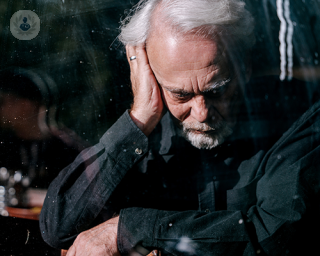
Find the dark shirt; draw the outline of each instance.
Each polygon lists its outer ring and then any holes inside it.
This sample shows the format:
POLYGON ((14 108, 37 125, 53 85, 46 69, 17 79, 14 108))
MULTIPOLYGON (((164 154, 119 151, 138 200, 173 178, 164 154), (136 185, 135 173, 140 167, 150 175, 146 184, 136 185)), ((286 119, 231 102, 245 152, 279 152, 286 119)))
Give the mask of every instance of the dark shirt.
MULTIPOLYGON (((168 112, 154 131, 148 138, 137 128, 127 112, 108 130, 97 145, 83 151, 72 164, 63 170, 50 186, 41 215, 40 222, 43 237, 50 246, 68 248, 79 233, 96 225, 110 218, 116 213, 120 212, 118 231, 118 248, 122 254, 128 254, 131 248, 138 244, 150 250, 156 248, 161 249, 164 254, 183 255, 253 255, 258 252, 274 255, 294 254, 315 249, 315 236, 311 236, 309 230, 319 228, 319 221, 315 217, 319 212, 318 200, 319 176, 316 171, 319 159, 318 141, 319 111, 318 103, 304 115, 274 144, 278 137, 271 131, 265 135, 262 131, 267 127, 266 122, 247 118, 255 114, 246 108, 238 123, 237 132, 219 147, 209 151, 196 149, 177 135, 168 112)), ((281 132, 283 127, 278 124, 276 131, 281 132)))

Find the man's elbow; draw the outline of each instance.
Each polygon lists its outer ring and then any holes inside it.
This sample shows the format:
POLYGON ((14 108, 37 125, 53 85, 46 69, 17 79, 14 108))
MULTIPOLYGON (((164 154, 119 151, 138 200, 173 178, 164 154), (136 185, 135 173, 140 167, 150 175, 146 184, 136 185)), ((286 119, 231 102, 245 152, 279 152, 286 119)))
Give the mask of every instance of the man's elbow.
POLYGON ((40 217, 40 229, 43 240, 49 245, 54 248, 63 249, 68 249, 73 243, 73 242, 77 236, 78 235, 74 235, 66 234, 63 230, 63 225, 56 223, 55 225, 52 220, 45 219, 42 217, 40 217))

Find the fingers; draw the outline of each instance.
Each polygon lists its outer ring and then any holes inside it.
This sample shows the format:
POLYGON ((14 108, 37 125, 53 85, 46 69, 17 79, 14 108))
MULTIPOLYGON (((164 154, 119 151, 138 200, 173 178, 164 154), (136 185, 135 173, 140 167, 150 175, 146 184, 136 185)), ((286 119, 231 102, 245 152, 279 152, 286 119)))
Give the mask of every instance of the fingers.
POLYGON ((136 49, 135 51, 136 46, 128 45, 126 45, 126 51, 127 59, 129 63, 130 67, 132 63, 133 65, 135 61, 136 63, 136 60, 132 60, 131 62, 130 57, 135 56, 136 56, 136 49))
POLYGON ((136 56, 135 46, 127 45, 126 48, 127 59, 130 66, 130 75, 132 86, 133 92, 135 93, 136 78, 137 68, 137 59, 131 61, 129 57, 136 56))
POLYGON ((142 67, 149 64, 148 58, 145 47, 145 44, 141 44, 137 46, 135 46, 127 45, 126 48, 127 59, 130 65, 131 66, 135 66, 136 64, 140 67, 142 67), (136 56, 136 59, 132 60, 129 58, 133 56, 136 56))
POLYGON ((75 255, 76 252, 75 247, 73 244, 69 249, 66 255, 67 256, 75 256, 76 254, 75 255))
POLYGON ((140 89, 145 86, 145 84, 141 81, 145 80, 146 76, 150 71, 151 69, 148 64, 148 60, 147 55, 144 48, 144 45, 135 46, 129 45, 127 45, 126 48, 127 59, 129 63, 130 67, 130 71, 131 81, 133 93, 136 96, 140 94, 138 92, 137 94, 138 86, 140 89), (132 60, 129 59, 133 56, 136 56, 136 59, 132 60))
POLYGON ((135 49, 138 62, 139 65, 149 65, 149 62, 145 46, 145 44, 140 45, 136 46, 136 49, 135 49))
POLYGON ((149 64, 148 56, 145 47, 145 43, 137 46, 126 45, 126 50, 127 58, 130 65, 130 71, 133 95, 134 95, 134 101, 131 110, 131 116, 136 125, 141 129, 143 133, 148 136, 154 128, 161 118, 161 114, 163 109, 163 103, 161 97, 161 95, 156 78, 149 64), (130 57, 136 56, 136 59, 130 61, 130 57))
POLYGON ((68 252, 67 250, 63 250, 62 248, 61 252, 61 256, 66 256, 68 252))

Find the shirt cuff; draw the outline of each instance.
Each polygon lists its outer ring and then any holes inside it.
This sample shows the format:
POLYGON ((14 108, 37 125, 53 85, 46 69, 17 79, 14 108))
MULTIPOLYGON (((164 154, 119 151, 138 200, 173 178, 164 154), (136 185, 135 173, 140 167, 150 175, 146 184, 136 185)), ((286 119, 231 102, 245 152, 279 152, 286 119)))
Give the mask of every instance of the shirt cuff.
POLYGON ((157 244, 155 238, 155 226, 157 222, 159 210, 152 209, 136 208, 129 208, 121 210, 119 219, 118 232, 117 242, 119 251, 121 255, 128 255, 135 248, 145 248, 145 252, 149 252, 157 248, 157 244))
POLYGON ((100 143, 104 145, 105 148, 108 148, 108 156, 116 162, 120 162, 127 167, 131 168, 133 164, 143 157, 148 151, 148 139, 145 135, 135 124, 132 120, 129 114, 128 109, 114 124, 103 136, 100 140, 100 143))
POLYGON ((180 255, 183 253, 194 255, 205 255, 209 252, 215 251, 220 255, 234 255, 234 252, 244 248, 250 240, 247 231, 246 222, 241 211, 220 211, 209 213, 198 211, 187 211, 181 212, 139 208, 128 208, 121 211, 118 228, 118 246, 120 253, 127 255, 135 246, 139 245, 151 251, 155 249, 160 249, 166 255, 180 255), (226 242, 230 245, 226 247, 226 242))

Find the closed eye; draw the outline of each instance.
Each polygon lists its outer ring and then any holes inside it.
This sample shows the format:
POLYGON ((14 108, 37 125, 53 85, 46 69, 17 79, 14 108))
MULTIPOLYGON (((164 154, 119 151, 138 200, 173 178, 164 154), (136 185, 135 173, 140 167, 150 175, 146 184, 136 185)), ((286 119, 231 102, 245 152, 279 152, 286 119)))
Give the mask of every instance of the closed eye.
POLYGON ((182 99, 184 100, 188 99, 192 97, 192 94, 190 93, 179 93, 171 92, 174 97, 178 99, 182 99))

